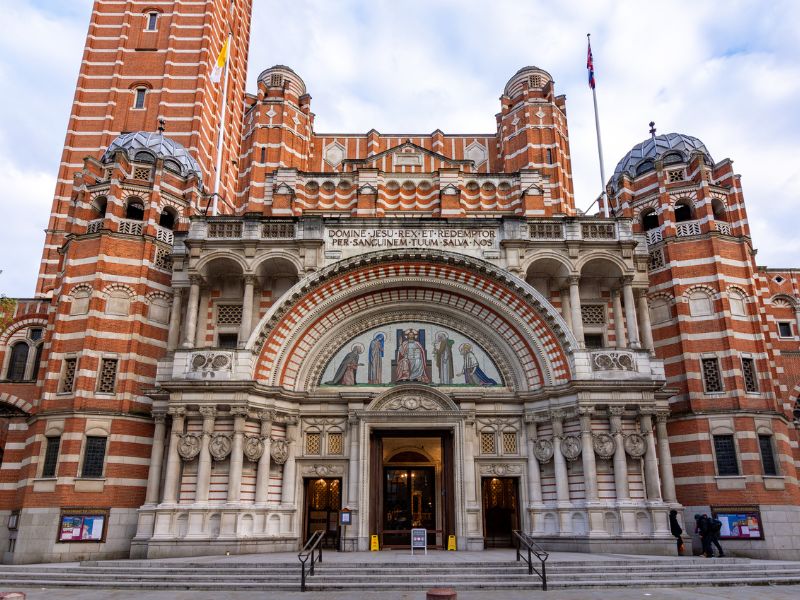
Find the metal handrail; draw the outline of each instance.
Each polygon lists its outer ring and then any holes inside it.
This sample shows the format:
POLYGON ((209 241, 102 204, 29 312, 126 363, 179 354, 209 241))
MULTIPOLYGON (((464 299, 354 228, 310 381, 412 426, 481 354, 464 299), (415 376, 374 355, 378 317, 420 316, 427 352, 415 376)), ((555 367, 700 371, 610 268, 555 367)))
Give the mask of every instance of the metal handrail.
POLYGON ((528 574, 536 573, 539 577, 542 583, 542 591, 547 591, 547 583, 546 564, 549 554, 535 542, 531 536, 518 530, 512 531, 516 539, 516 558, 518 563, 522 558, 528 565, 528 574), (532 553, 540 562, 541 571, 535 568, 532 559, 532 553), (521 545, 524 545, 527 551, 527 559, 521 552, 521 545))
POLYGON ((318 562, 322 562, 322 548, 321 544, 326 532, 323 530, 317 530, 312 535, 298 554, 298 558, 301 563, 301 583, 300 592, 306 592, 306 565, 310 557, 309 575, 314 575, 315 559, 315 553, 318 553, 318 562))

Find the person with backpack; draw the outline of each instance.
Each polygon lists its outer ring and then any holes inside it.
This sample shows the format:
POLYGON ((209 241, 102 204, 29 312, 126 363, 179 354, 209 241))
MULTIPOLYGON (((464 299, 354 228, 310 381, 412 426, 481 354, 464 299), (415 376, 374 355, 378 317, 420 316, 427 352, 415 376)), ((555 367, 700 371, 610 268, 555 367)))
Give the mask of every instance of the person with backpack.
POLYGON ((706 514, 701 515, 696 513, 695 518, 696 524, 695 533, 699 534, 701 540, 702 554, 705 557, 713 557, 713 553, 711 549, 710 526, 710 520, 706 514))
POLYGON ((684 549, 684 545, 681 535, 682 537, 683 530, 680 525, 677 518, 677 511, 673 509, 670 511, 669 516, 670 529, 673 536, 676 537, 677 543, 677 551, 680 557, 683 553, 684 549))
POLYGON ((712 544, 716 546, 720 557, 724 557, 724 552, 719 542, 722 523, 718 518, 714 517, 714 518, 709 519, 709 538, 708 549, 711 556, 713 556, 712 544))

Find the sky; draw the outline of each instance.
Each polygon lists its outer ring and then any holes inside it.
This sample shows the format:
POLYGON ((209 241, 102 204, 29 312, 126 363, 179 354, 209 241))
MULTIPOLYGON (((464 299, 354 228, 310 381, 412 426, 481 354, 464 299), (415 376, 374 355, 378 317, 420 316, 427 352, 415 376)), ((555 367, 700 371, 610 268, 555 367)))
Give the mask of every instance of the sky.
MULTIPOLYGON (((316 132, 429 133, 438 128, 447 133, 493 133, 504 83, 523 65, 537 65, 553 75, 557 93, 566 95, 577 207, 586 209, 601 191, 591 92, 586 81, 586 33, 591 32, 606 172, 610 176, 617 162, 631 147, 648 137, 649 121, 654 120, 659 133, 678 132, 700 137, 716 161, 731 157, 742 182, 758 264, 774 267, 800 266, 800 66, 800 1, 668 0, 657 2, 594 0, 575 1, 553 0, 254 0, 248 90, 255 91, 258 72, 275 64, 289 64, 304 80, 312 99, 316 132)), ((0 44, 0 188, 0 293, 17 297, 32 297, 63 143, 93 0, 17 0, 3 4, 6 26, 0 44)))

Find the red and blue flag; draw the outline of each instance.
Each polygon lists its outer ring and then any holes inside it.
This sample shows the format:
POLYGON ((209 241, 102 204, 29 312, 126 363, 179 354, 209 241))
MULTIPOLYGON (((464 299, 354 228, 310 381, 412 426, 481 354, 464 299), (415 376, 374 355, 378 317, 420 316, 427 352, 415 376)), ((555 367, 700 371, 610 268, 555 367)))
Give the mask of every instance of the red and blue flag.
POLYGON ((590 42, 588 42, 587 64, 588 76, 588 82, 591 89, 595 89, 595 76, 594 72, 593 59, 590 42))

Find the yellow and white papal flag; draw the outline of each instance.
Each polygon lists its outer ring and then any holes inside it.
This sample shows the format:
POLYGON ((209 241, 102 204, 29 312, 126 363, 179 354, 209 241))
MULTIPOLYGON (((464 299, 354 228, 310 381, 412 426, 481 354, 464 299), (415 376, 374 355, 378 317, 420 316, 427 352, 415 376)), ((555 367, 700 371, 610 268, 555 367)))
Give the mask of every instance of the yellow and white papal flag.
POLYGON ((222 77, 229 54, 229 51, 230 35, 226 40, 216 60, 209 79, 214 83, 219 83, 222 77))

